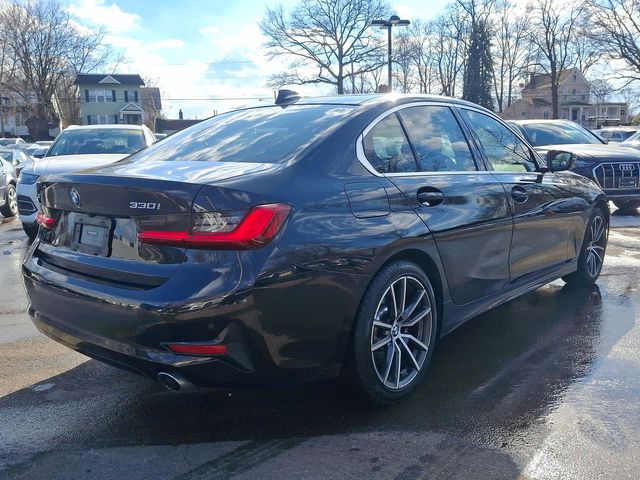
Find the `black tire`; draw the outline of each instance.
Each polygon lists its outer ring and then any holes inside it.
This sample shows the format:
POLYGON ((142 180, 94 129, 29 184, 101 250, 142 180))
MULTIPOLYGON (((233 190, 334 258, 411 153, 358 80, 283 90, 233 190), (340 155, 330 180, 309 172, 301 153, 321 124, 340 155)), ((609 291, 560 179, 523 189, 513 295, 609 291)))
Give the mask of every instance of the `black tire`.
POLYGON ((608 235, 608 220, 604 211, 600 207, 595 207, 590 217, 584 237, 580 253, 578 259, 578 266, 577 271, 562 278, 569 286, 576 287, 592 285, 596 282, 600 274, 605 257, 608 235), (594 234, 598 237, 594 242, 594 234))
POLYGON ((428 277, 417 265, 407 261, 397 261, 386 266, 377 273, 365 293, 355 320, 355 326, 346 361, 345 376, 351 386, 369 401, 377 405, 390 405, 407 397, 423 379, 434 350, 437 333, 438 315, 434 292, 428 277), (395 297, 397 306, 393 307, 395 297))
POLYGON ((36 224, 29 224, 23 223, 22 226, 25 233, 28 237, 30 241, 33 241, 36 237, 38 233, 39 226, 36 224))
POLYGON ((14 185, 9 184, 6 191, 5 204, 0 209, 0 213, 5 217, 13 217, 18 214, 17 199, 16 189, 14 185))
POLYGON ((628 201, 615 201, 613 202, 620 212, 626 214, 633 214, 638 213, 638 208, 640 208, 640 201, 626 200, 628 201))

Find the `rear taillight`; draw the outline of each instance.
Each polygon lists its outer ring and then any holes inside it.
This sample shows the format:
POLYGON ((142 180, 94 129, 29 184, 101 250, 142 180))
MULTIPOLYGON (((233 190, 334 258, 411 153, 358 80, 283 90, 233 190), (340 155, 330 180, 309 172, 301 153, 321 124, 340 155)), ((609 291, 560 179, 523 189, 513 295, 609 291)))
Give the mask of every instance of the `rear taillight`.
POLYGON ((193 213, 190 231, 156 230, 142 228, 138 234, 138 240, 143 243, 161 245, 201 249, 247 250, 259 248, 269 243, 279 232, 289 215, 291 207, 285 204, 267 204, 253 207, 244 217, 236 212, 226 213, 209 212, 205 213, 193 213))
POLYGON ((187 355, 225 355, 228 353, 227 346, 222 344, 206 344, 184 343, 171 343, 166 345, 172 352, 187 355))
POLYGON ((42 212, 38 212, 37 216, 36 217, 36 222, 41 226, 46 229, 52 229, 55 225, 57 221, 57 218, 52 216, 48 216, 48 215, 42 212))

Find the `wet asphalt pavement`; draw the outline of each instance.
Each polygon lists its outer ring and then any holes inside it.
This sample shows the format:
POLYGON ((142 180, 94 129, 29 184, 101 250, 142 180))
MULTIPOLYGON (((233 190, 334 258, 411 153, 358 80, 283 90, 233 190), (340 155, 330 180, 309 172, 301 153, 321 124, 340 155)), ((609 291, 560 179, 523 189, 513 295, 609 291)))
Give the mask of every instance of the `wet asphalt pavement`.
POLYGON ((614 216, 604 270, 596 288, 568 291, 559 280, 468 322, 439 343, 425 384, 408 401, 387 409, 369 409, 344 393, 344 387, 332 382, 282 390, 170 393, 151 381, 98 363, 59 345, 38 333, 25 313, 27 304, 19 273, 27 243, 17 220, 2 221, 0 230, 0 479, 114 478, 139 479, 347 479, 638 479, 640 470, 640 216, 614 216))

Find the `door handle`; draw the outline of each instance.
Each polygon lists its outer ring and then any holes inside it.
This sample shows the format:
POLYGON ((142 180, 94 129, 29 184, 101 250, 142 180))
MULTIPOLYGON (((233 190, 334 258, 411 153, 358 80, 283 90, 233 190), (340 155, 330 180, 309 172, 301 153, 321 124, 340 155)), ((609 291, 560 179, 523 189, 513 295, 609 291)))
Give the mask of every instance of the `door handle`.
POLYGON ((444 201, 445 197, 444 193, 436 189, 420 189, 417 194, 417 199, 419 203, 423 205, 428 207, 432 207, 436 206, 440 204, 444 201))
POLYGON ((514 202, 519 203, 524 203, 528 200, 529 196, 526 190, 522 187, 518 186, 514 186, 511 191, 511 195, 514 202))

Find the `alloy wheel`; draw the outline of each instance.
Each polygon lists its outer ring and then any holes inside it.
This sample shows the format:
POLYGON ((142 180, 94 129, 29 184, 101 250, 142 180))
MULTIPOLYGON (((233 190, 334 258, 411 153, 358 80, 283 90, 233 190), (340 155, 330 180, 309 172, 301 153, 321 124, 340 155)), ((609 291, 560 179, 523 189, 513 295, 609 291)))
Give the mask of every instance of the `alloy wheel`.
POLYGON ((432 308, 427 290, 420 280, 412 276, 403 276, 392 283, 386 290, 378 303, 371 331, 371 356, 376 374, 381 383, 390 390, 399 390, 410 384, 419 373, 429 352, 433 325, 432 308))
POLYGON ((597 215, 592 220, 589 231, 590 238, 587 248, 586 268, 588 275, 594 278, 598 275, 602 267, 604 260, 604 256, 606 241, 606 220, 601 216, 597 215))
POLYGON ((7 200, 9 205, 10 210, 14 215, 18 213, 17 200, 17 194, 15 188, 9 188, 7 192, 8 196, 7 200))

